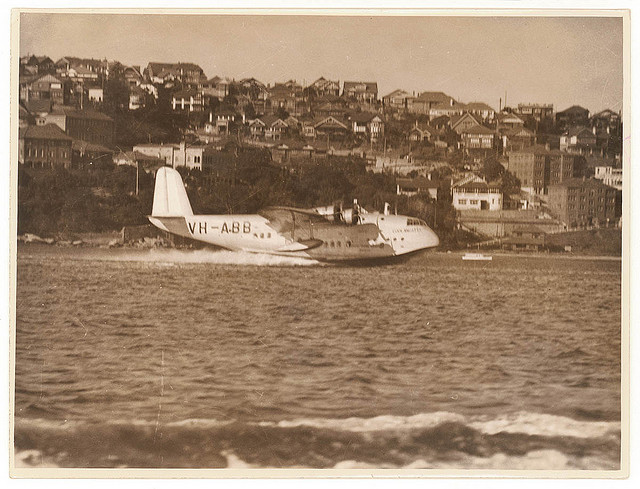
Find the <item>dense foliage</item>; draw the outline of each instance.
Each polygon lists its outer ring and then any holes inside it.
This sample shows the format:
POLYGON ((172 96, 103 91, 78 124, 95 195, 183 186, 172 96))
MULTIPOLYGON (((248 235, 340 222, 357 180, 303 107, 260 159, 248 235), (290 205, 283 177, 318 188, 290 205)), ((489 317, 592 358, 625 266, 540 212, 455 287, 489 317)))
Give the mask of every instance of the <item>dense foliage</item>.
MULTIPOLYGON (((229 148, 229 151, 221 152, 214 164, 215 171, 204 173, 198 170, 180 169, 195 213, 252 213, 270 205, 288 205, 302 207, 337 204, 350 206, 354 199, 369 210, 382 210, 387 201, 396 212, 421 218, 444 233, 454 228, 454 215, 446 191, 437 203, 426 196, 407 197, 395 195, 395 177, 367 172, 363 159, 337 157, 315 163, 310 162, 291 168, 283 168, 272 165, 268 151, 261 150, 229 148)), ((154 181, 153 176, 141 170, 139 177, 139 195, 135 194, 136 168, 127 166, 85 170, 36 170, 20 168, 19 181, 19 233, 31 232, 45 237, 71 233, 119 230, 122 226, 148 223, 145 217, 151 213, 154 181)))

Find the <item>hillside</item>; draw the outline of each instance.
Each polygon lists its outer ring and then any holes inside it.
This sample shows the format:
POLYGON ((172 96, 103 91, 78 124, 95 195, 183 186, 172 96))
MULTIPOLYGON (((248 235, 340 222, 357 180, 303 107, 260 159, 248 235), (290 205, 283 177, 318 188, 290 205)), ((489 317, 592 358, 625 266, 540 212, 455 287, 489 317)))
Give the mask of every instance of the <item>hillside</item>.
POLYGON ((598 229, 578 231, 547 235, 546 240, 547 245, 553 249, 557 248, 564 249, 565 246, 571 246, 572 252, 591 255, 616 255, 620 256, 622 252, 622 236, 621 229, 612 228, 606 229, 598 229))

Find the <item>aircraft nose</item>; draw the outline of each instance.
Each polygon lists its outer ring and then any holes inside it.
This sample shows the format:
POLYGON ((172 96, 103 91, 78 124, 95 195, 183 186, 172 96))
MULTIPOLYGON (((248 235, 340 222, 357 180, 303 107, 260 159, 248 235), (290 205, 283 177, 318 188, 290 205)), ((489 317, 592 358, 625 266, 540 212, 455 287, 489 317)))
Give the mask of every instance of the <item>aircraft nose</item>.
POLYGON ((425 245, 428 247, 436 247, 440 244, 439 238, 435 232, 431 229, 427 227, 426 230, 425 228, 426 234, 425 239, 427 244, 425 245))

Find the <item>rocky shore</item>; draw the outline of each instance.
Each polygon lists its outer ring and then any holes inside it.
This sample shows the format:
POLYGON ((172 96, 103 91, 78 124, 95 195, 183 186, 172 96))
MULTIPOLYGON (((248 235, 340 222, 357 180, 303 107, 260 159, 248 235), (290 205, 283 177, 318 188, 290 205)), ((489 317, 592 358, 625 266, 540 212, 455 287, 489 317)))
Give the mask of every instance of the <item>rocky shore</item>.
POLYGON ((122 233, 106 232, 108 233, 81 233, 70 238, 64 237, 48 237, 44 238, 31 233, 22 234, 17 237, 18 243, 33 243, 64 247, 88 247, 111 248, 129 247, 132 248, 169 248, 178 247, 168 239, 161 237, 152 237, 146 236, 135 239, 124 240, 122 233))

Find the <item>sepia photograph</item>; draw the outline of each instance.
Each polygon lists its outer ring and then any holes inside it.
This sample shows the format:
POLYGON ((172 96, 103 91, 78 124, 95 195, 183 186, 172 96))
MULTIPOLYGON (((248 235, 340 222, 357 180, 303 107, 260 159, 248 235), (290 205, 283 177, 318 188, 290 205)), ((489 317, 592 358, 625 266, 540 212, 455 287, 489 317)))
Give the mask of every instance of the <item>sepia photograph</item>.
POLYGON ((629 469, 628 347, 629 105, 629 11, 312 11, 22 10, 12 11, 11 95, 13 292, 10 361, 10 474, 19 477, 247 477, 432 476, 626 477, 629 469))

